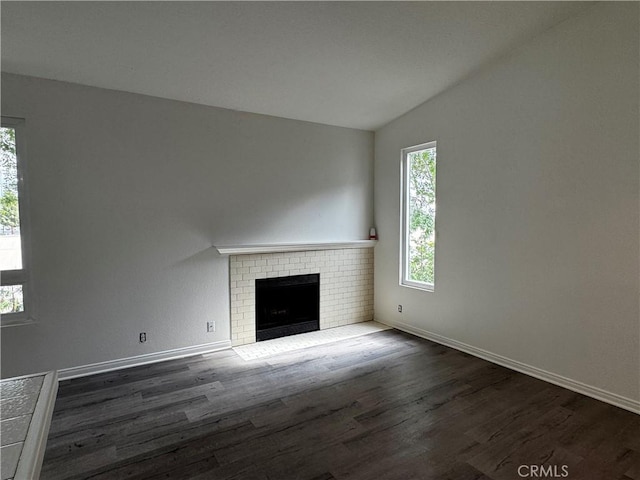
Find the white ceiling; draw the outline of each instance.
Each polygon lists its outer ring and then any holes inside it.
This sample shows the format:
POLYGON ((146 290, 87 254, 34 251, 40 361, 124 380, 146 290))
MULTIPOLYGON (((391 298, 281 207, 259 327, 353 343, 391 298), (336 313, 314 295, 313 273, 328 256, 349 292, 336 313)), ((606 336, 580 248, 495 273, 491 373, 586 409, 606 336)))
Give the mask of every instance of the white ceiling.
POLYGON ((456 83, 481 66, 585 8, 589 3, 573 2, 2 2, 2 71, 47 78, 313 122, 372 130, 395 118, 456 83))

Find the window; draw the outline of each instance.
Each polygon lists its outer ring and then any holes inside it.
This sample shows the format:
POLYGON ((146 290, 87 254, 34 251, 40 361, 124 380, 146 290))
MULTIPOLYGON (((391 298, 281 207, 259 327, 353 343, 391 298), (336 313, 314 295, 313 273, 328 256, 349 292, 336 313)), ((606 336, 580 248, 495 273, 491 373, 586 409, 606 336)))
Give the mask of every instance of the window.
POLYGON ((435 245, 436 237, 435 233, 436 199, 436 142, 431 142, 402 150, 402 203, 401 279, 400 284, 426 290, 433 291, 435 283, 435 245))
POLYGON ((23 120, 6 117, 2 117, 2 124, 0 128, 0 314, 2 318, 2 326, 20 323, 28 319, 25 304, 27 293, 26 239, 24 182, 23 177, 23 120))

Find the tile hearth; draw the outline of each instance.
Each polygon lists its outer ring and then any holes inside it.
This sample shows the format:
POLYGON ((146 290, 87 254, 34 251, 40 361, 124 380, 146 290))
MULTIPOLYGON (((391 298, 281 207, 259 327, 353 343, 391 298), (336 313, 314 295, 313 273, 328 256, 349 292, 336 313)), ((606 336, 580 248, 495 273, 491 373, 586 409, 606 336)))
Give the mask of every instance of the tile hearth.
POLYGON ((392 328, 374 321, 369 321, 323 330, 269 340, 232 348, 240 357, 246 361, 268 358, 270 356, 333 342, 386 330, 392 328))

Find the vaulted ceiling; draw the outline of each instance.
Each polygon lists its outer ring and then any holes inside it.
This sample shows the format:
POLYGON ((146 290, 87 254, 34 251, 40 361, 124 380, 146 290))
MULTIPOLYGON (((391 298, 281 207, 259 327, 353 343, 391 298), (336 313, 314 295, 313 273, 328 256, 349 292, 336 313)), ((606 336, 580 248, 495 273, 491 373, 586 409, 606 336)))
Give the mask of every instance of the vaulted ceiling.
POLYGON ((2 71, 84 84, 233 109, 341 126, 374 130, 453 85, 491 61, 591 5, 584 2, 2 2, 2 71))

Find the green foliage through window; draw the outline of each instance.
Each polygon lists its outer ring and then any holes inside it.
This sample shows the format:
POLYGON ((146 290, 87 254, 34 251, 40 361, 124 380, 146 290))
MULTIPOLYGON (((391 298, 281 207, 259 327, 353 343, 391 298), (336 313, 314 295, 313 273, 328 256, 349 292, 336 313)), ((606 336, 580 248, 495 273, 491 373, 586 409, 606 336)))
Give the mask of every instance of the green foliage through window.
POLYGON ((19 226, 19 211, 18 198, 15 192, 7 189, 0 198, 0 225, 8 229, 13 234, 19 226))
MULTIPOLYGON (((16 129, 12 127, 0 127, 0 271, 10 271, 17 272, 22 269, 21 224, 20 220, 19 203, 18 162, 16 144, 16 129)), ((15 284, 4 285, 0 287, 0 315, 24 312, 24 280, 16 277, 15 284)))
POLYGON ((436 187, 436 146, 426 149, 407 153, 408 183, 408 230, 407 234, 408 250, 408 269, 407 276, 408 280, 434 285, 435 241, 436 187))
POLYGON ((0 219, 1 235, 14 235, 19 234, 20 221, 19 214, 18 185, 18 177, 16 148, 15 129, 3 127, 0 130, 0 219))
POLYGON ((0 314, 21 312, 24 310, 23 291, 23 285, 11 285, 9 286, 4 286, 0 287, 0 314))

